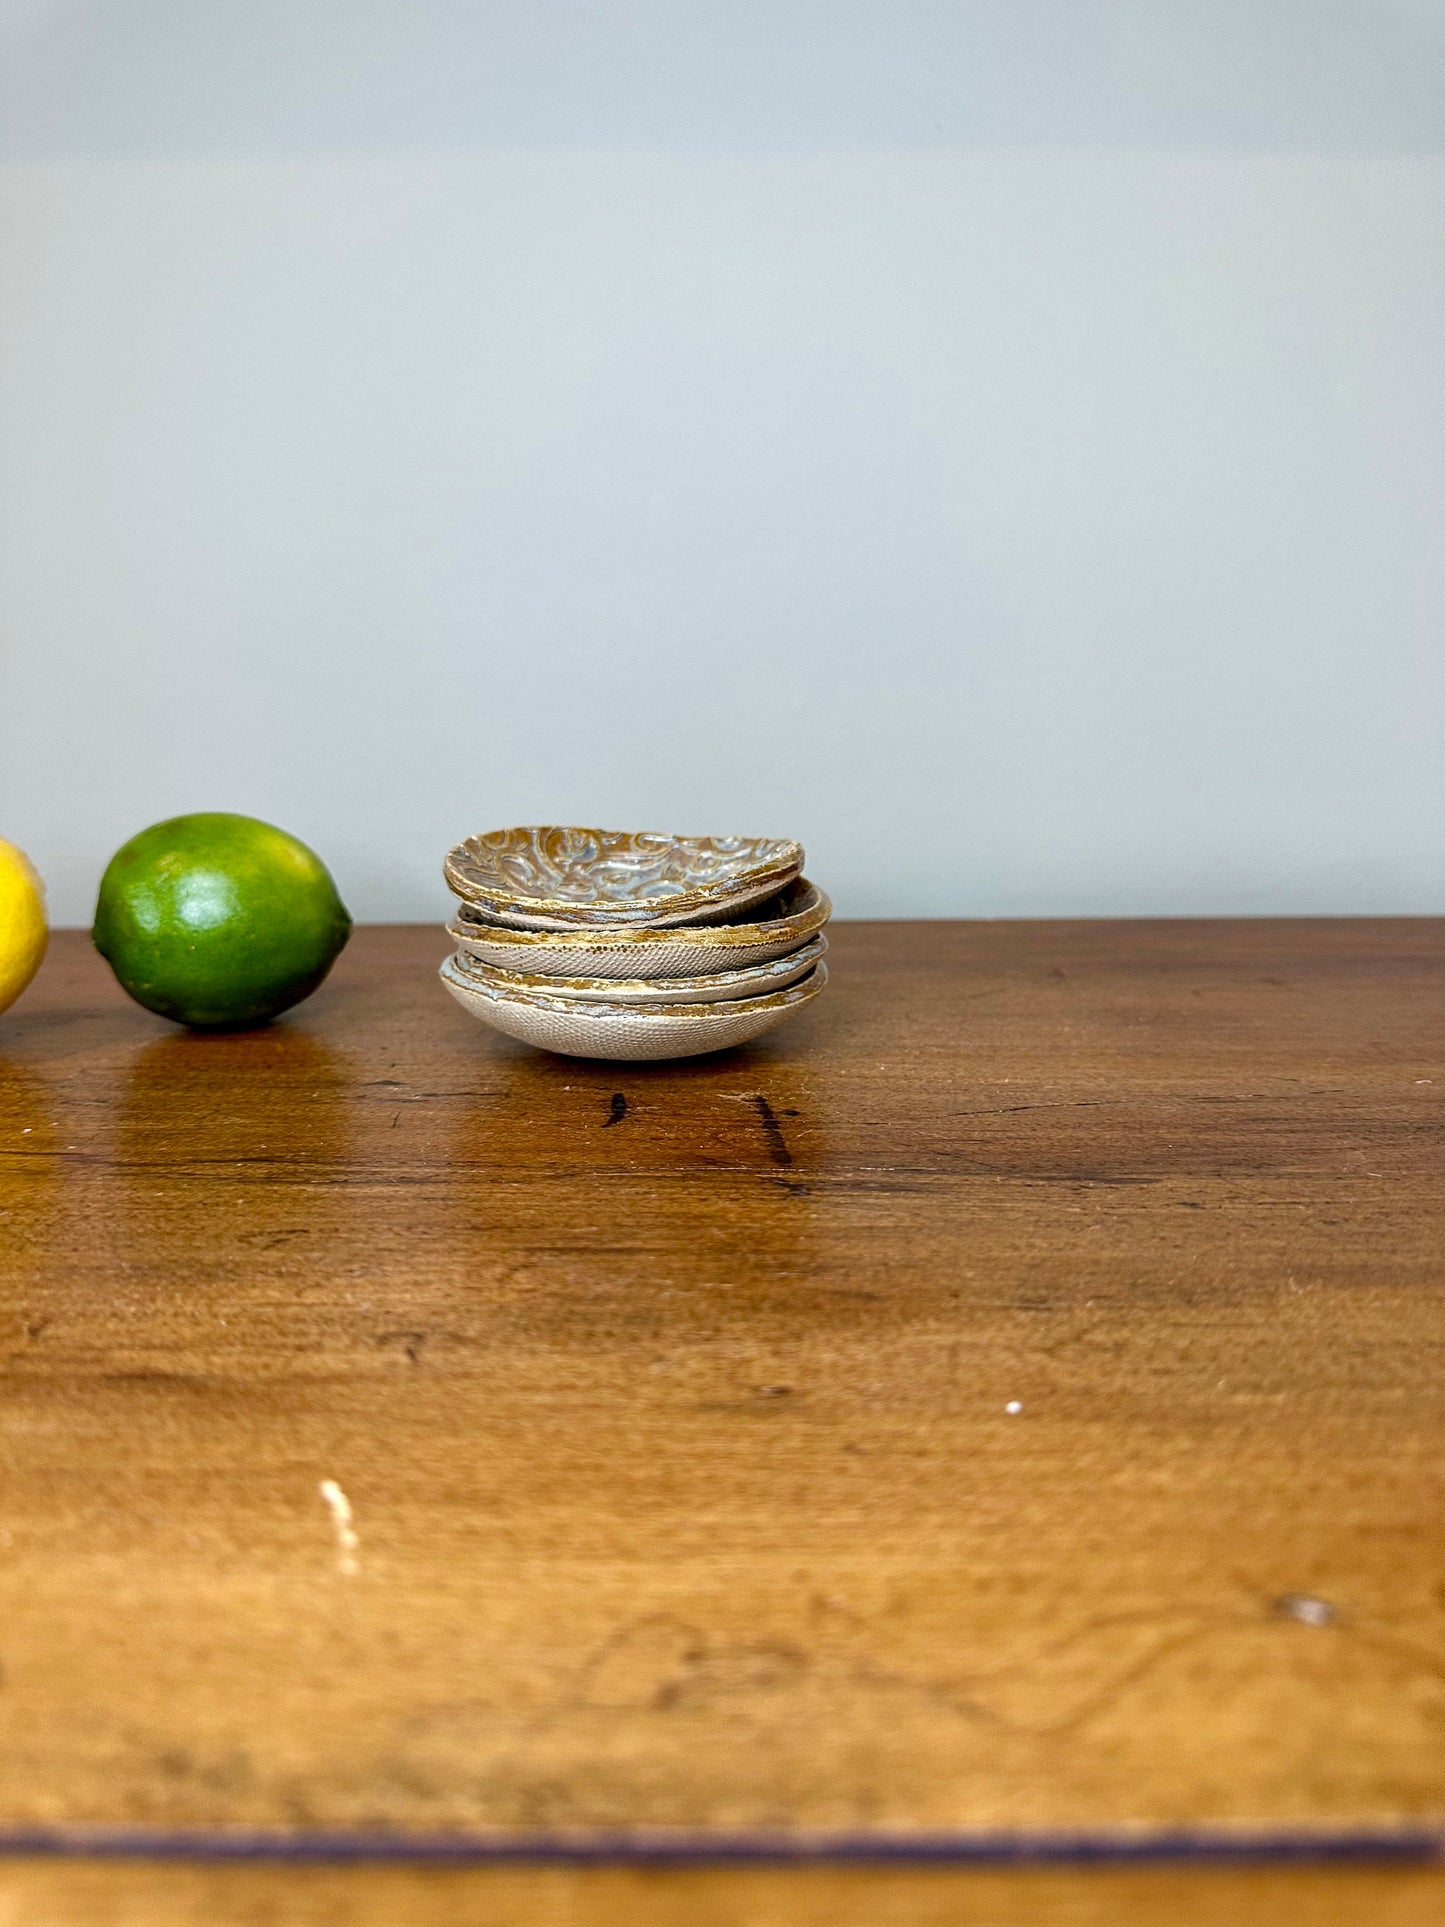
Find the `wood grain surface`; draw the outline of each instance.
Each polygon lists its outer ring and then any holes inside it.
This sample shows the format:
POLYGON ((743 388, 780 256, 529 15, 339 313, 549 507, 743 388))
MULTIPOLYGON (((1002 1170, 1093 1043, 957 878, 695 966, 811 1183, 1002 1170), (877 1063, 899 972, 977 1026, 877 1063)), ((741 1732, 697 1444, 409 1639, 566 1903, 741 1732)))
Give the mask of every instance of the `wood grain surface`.
POLYGON ((1094 1867, 1069 1871, 864 1868, 455 1868, 244 1866, 224 1863, 0 1860, 0 1927, 1438 1927, 1445 1914, 1445 1873, 1411 1868, 1182 1869, 1094 1867))
POLYGON ((126 1003, 80 934, 60 935, 39 981, 0 1023, 0 1720, 0 1821, 17 1826, 440 1831, 909 1836, 920 1832, 1437 1829, 1445 1815, 1445 1201, 1440 1138, 1445 924, 1399 921, 840 926, 832 986, 816 1008, 752 1049, 673 1066, 603 1066, 533 1054, 471 1023, 434 979, 446 940, 434 929, 363 929, 323 990, 288 1021, 246 1036, 190 1037, 126 1003))

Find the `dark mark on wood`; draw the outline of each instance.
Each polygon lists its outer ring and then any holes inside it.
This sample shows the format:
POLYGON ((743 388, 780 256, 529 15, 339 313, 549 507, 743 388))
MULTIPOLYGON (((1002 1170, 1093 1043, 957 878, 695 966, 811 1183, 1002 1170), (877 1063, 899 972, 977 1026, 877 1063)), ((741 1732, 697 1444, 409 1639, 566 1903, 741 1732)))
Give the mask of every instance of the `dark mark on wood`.
POLYGON ((246 1245, 253 1244, 263 1249, 270 1249, 278 1247, 298 1238, 305 1238, 308 1234, 304 1227, 287 1227, 274 1229, 271 1233, 243 1235, 237 1242, 246 1245))
POLYGON ((427 1341, 428 1334, 424 1331, 408 1330, 396 1330, 379 1334, 377 1340, 378 1345, 400 1344, 409 1362, 413 1365, 419 1364, 422 1350, 427 1341))
POLYGON ((758 1114, 772 1161, 780 1166, 789 1166, 794 1162, 788 1147, 779 1121, 766 1097, 756 1093, 751 1100, 758 1114))
POLYGON ((608 1128, 620 1122, 625 1117, 627 1110, 627 1102, 624 1094, 620 1092, 614 1092, 610 1099, 609 1114, 602 1128, 608 1128))

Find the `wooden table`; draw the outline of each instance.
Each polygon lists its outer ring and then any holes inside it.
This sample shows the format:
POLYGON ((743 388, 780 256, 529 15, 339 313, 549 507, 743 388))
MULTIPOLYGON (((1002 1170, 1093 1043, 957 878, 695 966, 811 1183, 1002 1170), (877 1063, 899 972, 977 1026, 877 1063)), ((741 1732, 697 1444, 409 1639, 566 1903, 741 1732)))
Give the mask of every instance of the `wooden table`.
POLYGON ((1438 1871, 1078 1871, 1079 1854, 1380 1853, 1424 1862, 1445 1844, 1445 1185, 1442 1161, 1445 923, 1383 921, 842 925, 833 936, 834 983, 816 1008, 752 1049, 671 1066, 598 1065, 534 1054, 473 1024, 434 981, 445 939, 428 927, 361 930, 325 988, 289 1020, 247 1036, 191 1037, 128 1005, 78 932, 60 934, 38 983, 0 1023, 0 1322, 7 1360, 0 1445, 0 1849, 154 1848, 157 1865, 15 1858, 0 1882, 0 1920, 210 1920, 284 1891, 290 1920, 455 1920, 505 1889, 510 1921, 944 1921, 972 1894, 993 1921, 1317 1919, 1439 1920, 1438 1871), (551 1849, 878 1857, 872 1869, 208 1868, 166 1857, 244 1839, 266 1848, 551 1849), (1023 1850, 1055 1871, 979 1872, 969 1861, 1023 1850))

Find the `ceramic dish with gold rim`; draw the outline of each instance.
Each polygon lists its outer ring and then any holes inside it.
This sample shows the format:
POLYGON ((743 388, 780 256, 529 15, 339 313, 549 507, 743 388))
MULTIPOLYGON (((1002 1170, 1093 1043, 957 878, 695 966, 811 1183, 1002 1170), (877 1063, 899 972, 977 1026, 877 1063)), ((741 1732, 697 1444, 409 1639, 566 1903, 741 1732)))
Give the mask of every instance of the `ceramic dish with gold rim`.
POLYGON ((827 949, 827 938, 820 934, 791 954, 757 965, 687 978, 626 979, 570 978, 502 970, 458 953, 456 963, 465 975, 504 994, 514 992, 579 1001, 626 1005, 734 1001, 780 991, 804 977, 821 960, 827 949))
POLYGON ((525 1043, 565 1055, 612 1060, 666 1060, 728 1049, 764 1034, 813 1001, 827 983, 827 965, 821 961, 801 983, 769 995, 739 1000, 637 1006, 581 1002, 561 998, 500 992, 479 982, 449 956, 439 971, 446 988, 473 1017, 525 1043))
POLYGON ((690 837, 651 832, 620 832, 576 826, 528 825, 493 831, 466 839, 449 851, 443 869, 453 893, 499 922, 521 928, 553 930, 686 924, 726 916, 774 893, 801 870, 803 851, 792 839, 749 837, 690 837))
POLYGON ((772 898, 734 920, 690 927, 554 932, 519 930, 495 922, 471 905, 463 905, 448 930, 462 952, 479 962, 517 973, 576 978, 635 979, 688 978, 754 966, 795 951, 824 928, 833 908, 825 892, 804 877, 797 877, 772 898))

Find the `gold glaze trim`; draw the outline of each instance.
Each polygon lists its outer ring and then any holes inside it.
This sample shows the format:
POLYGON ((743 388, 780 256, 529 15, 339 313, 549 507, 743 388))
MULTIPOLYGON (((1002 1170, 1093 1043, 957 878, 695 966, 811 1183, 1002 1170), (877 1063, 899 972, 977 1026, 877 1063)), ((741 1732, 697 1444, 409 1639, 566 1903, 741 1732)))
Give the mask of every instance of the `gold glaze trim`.
POLYGON ((676 927, 568 929, 564 931, 521 929, 493 922, 473 906, 463 903, 459 923, 467 937, 523 950, 545 947, 586 950, 683 943, 721 950, 785 941, 795 936, 801 941, 823 928, 832 915, 832 904, 825 891, 801 875, 787 883, 774 899, 760 907, 767 911, 776 902, 780 914, 748 923, 723 923, 676 927))
MULTIPOLYGON (((802 975, 820 962, 827 948, 827 938, 819 935, 794 950, 762 963, 682 978, 633 978, 561 977, 556 975, 512 971, 460 955, 452 959, 468 980, 507 993, 548 996, 566 990, 569 1008, 586 1002, 588 993, 599 993, 595 1001, 612 1005, 628 996, 664 987, 673 994, 666 1003, 686 1004, 691 993, 723 986, 732 977, 762 978, 787 976, 790 971, 802 975)), ((456 940, 467 941, 471 925, 449 924, 448 933, 456 940)), ((738 1003, 765 993, 753 992, 747 999, 711 1000, 738 1003)), ((654 1007, 664 1007, 664 1000, 656 999, 654 1007)))
POLYGON ((827 963, 820 961, 801 983, 765 996, 697 1003, 625 1005, 556 998, 535 994, 497 990, 463 973, 454 957, 447 957, 440 967, 439 975, 464 991, 499 1005, 513 1004, 562 1015, 646 1024, 667 1019, 687 1018, 702 1019, 790 1008, 812 999, 825 987, 828 979, 827 963))

